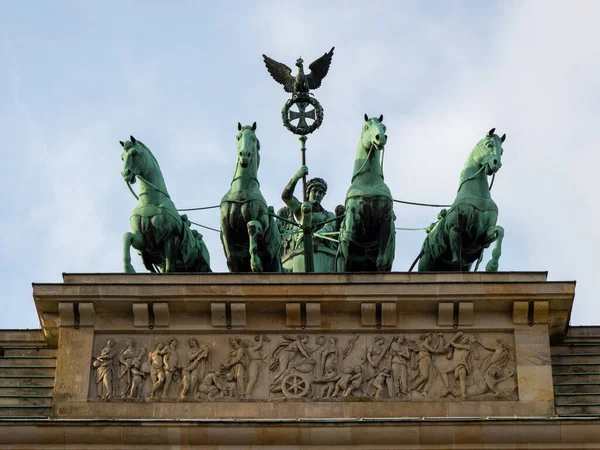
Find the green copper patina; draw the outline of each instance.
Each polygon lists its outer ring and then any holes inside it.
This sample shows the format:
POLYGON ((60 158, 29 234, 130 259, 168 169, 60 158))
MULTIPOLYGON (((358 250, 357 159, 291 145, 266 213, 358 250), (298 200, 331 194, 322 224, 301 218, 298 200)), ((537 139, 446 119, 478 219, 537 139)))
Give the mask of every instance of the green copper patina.
POLYGON ((302 232, 296 232, 291 225, 289 236, 285 236, 284 240, 289 242, 286 248, 290 248, 283 256, 283 263, 285 268, 293 272, 336 272, 335 258, 337 247, 337 237, 336 233, 339 229, 334 214, 326 210, 320 205, 327 191, 327 183, 321 178, 314 178, 308 181, 306 189, 307 202, 301 203, 294 194, 297 183, 308 174, 308 166, 302 166, 292 177, 282 193, 282 198, 288 209, 280 212, 294 216, 302 232), (309 241, 307 247, 313 254, 311 271, 309 266, 311 262, 304 258, 304 242, 307 238, 309 241))
POLYGON ((131 136, 129 141, 120 142, 124 150, 121 158, 125 164, 121 175, 130 187, 139 178, 140 190, 138 200, 138 204, 131 214, 130 221, 131 232, 125 233, 123 237, 123 260, 125 273, 135 273, 130 256, 130 247, 134 247, 140 254, 146 268, 153 272, 210 272, 210 257, 201 234, 190 228, 191 224, 186 215, 180 216, 168 193, 158 162, 150 150, 140 141, 131 136))
POLYGON ((347 192, 345 204, 346 215, 341 227, 337 257, 337 272, 364 271, 391 271, 395 249, 395 234, 393 204, 392 196, 388 187, 384 182, 382 163, 382 155, 387 140, 386 129, 382 115, 378 118, 369 118, 365 113, 361 136, 357 148, 351 186, 347 192))
POLYGON ((495 242, 492 258, 486 266, 486 271, 497 271, 504 231, 502 227, 496 225, 499 210, 491 197, 487 177, 495 174, 501 168, 502 145, 506 136, 498 137, 492 129, 475 147, 470 154, 461 173, 457 197, 448 211, 443 210, 438 217, 438 223, 430 227, 422 248, 418 267, 418 271, 469 271, 473 262, 477 261, 476 271, 483 257, 483 250, 495 242))
POLYGON ((281 238, 278 226, 269 214, 269 208, 261 192, 257 174, 260 163, 260 143, 255 134, 256 122, 251 126, 243 126, 238 123, 236 167, 230 189, 221 200, 220 209, 221 239, 223 244, 228 267, 231 272, 281 272, 281 238))

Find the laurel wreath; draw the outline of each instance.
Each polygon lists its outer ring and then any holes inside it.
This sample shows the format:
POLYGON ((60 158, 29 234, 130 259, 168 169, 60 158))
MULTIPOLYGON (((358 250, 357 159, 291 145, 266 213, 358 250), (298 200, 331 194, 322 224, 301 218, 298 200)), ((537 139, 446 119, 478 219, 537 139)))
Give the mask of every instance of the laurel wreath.
POLYGON ((306 135, 312 133, 321 126, 324 116, 324 110, 318 101, 313 97, 306 97, 304 98, 290 98, 285 104, 282 109, 282 120, 285 127, 294 134, 301 135, 306 135), (308 103, 313 106, 316 112, 316 118, 312 125, 305 127, 297 127, 292 124, 289 118, 289 112, 291 107, 297 103, 308 103))

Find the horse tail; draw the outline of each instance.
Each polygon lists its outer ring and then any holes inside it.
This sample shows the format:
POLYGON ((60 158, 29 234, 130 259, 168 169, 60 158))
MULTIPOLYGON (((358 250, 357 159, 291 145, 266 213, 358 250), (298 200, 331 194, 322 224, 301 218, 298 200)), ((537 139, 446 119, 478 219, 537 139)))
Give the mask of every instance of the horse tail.
POLYGON ((409 272, 412 272, 413 269, 419 260, 423 255, 425 251, 423 247, 421 250, 421 251, 416 258, 412 264, 409 269, 409 272))

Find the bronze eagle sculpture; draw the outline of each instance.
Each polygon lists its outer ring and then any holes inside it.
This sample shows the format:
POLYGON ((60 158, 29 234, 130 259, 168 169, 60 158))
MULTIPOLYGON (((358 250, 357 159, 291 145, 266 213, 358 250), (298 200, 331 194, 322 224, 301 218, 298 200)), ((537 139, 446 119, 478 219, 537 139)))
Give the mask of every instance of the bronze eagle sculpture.
POLYGON ((274 80, 283 85, 285 91, 291 93, 296 96, 308 95, 309 89, 316 89, 320 86, 323 79, 327 74, 330 66, 335 46, 333 48, 308 66, 311 71, 308 75, 304 73, 303 62, 302 58, 297 59, 296 64, 298 68, 298 72, 296 76, 292 76, 292 69, 282 63, 278 62, 263 54, 264 61, 268 71, 274 80))

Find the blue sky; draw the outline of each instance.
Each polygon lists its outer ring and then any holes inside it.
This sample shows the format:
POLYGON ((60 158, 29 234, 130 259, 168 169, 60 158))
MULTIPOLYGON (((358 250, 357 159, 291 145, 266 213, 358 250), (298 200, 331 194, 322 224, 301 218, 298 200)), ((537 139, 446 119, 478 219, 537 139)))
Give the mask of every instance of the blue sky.
MULTIPOLYGON (((441 1, 437 2, 238 2, 0 2, 0 160, 3 174, 0 180, 3 210, 0 220, 0 281, 2 285, 0 328, 38 328, 30 282, 60 282, 62 272, 121 272, 121 238, 135 203, 121 177, 120 141, 132 134, 150 147, 160 162, 171 196, 179 208, 217 204, 229 187, 235 163, 236 124, 257 122, 262 156, 259 176, 266 201, 279 208, 281 191, 301 162, 297 139, 281 126, 280 110, 287 96, 265 71, 262 52, 291 66, 299 55, 309 62, 336 45, 331 71, 315 94, 326 110, 322 128, 307 139, 309 175, 326 178, 330 188, 323 205, 331 210, 345 199, 363 115, 384 115, 389 137, 385 158, 385 176, 395 198, 422 202, 451 203, 462 166, 473 145, 492 127, 507 135, 502 168, 496 177, 493 196, 500 209, 499 222, 506 230, 500 270, 548 271, 550 280, 578 280, 572 324, 600 324, 600 283, 597 193, 599 157, 593 137, 600 117, 600 34, 596 22, 600 14, 600 3, 592 1, 563 2, 530 0, 526 2, 441 1)), ((406 271, 422 245, 422 232, 398 232, 394 270, 406 271)), ((398 227, 423 227, 435 220, 436 209, 396 206, 398 227)), ((216 272, 227 270, 217 233, 203 231, 216 272)), ((218 226, 218 210, 189 214, 192 220, 214 227, 218 226)), ((141 271, 141 261, 134 255, 133 264, 141 271)))

